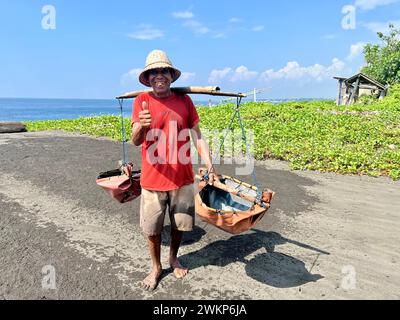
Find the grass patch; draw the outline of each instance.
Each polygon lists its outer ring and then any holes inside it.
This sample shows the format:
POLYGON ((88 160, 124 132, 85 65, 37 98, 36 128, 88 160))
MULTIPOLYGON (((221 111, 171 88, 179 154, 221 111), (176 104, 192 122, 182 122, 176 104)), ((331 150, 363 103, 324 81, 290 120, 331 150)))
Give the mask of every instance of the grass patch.
MULTIPOLYGON (((296 102, 279 104, 263 103, 247 103, 242 106, 241 113, 246 128, 253 130, 255 137, 255 158, 259 160, 270 158, 288 161, 293 169, 306 169, 345 174, 354 174, 376 176, 388 176, 395 180, 400 180, 400 98, 395 94, 382 101, 367 105, 337 106, 331 101, 296 102)), ((61 130, 86 134, 98 137, 102 136, 121 141, 121 129, 120 118, 116 116, 102 116, 69 120, 26 122, 28 131, 61 130)), ((234 105, 225 105, 217 107, 199 107, 198 111, 201 119, 201 128, 211 130, 222 130, 227 127, 235 109, 234 105)), ((127 139, 130 139, 130 118, 125 121, 127 139)), ((235 123, 234 128, 239 129, 239 124, 235 123)))
MULTIPOLYGON (((83 117, 76 119, 37 121, 31 121, 25 122, 28 131, 36 131, 59 130, 83 134, 86 134, 97 137, 107 137, 116 140, 122 141, 121 130, 121 118, 117 116, 107 115, 108 116, 88 117, 83 117)), ((131 130, 130 129, 130 119, 126 119, 125 126, 127 139, 130 139, 131 130)))

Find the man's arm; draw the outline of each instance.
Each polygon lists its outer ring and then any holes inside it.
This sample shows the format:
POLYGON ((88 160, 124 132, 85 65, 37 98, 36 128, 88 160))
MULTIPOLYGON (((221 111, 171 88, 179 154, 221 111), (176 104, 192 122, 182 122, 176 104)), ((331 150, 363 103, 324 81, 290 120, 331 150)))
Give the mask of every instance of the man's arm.
POLYGON ((139 114, 139 122, 134 123, 132 126, 132 141, 135 146, 139 146, 142 145, 145 140, 146 133, 146 129, 150 128, 152 120, 150 112, 149 113, 147 102, 143 101, 142 106, 142 110, 139 114))
POLYGON ((140 123, 134 123, 132 127, 132 141, 135 146, 139 146, 142 145, 145 139, 145 130, 141 125, 140 123))

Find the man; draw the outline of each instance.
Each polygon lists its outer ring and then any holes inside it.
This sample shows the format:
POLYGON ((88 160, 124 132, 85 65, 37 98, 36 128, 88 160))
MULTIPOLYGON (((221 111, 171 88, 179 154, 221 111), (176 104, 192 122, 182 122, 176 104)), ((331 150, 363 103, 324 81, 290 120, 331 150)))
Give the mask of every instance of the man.
POLYGON ((143 280, 142 285, 146 290, 152 290, 156 288, 162 272, 161 256, 161 235, 163 228, 165 214, 168 207, 171 224, 171 240, 169 258, 169 263, 177 278, 182 278, 187 275, 188 269, 181 265, 177 257, 183 232, 192 231, 195 216, 194 193, 194 178, 190 155, 190 134, 198 152, 210 173, 210 182, 218 178, 212 167, 211 159, 206 142, 203 140, 199 126, 199 117, 191 99, 186 95, 179 95, 171 91, 170 86, 180 77, 181 72, 173 66, 166 53, 159 50, 154 50, 148 55, 145 67, 139 77, 139 81, 146 86, 153 88, 152 92, 139 95, 135 100, 133 108, 132 125, 132 141, 137 146, 142 145, 142 168, 141 181, 142 191, 140 215, 140 226, 147 237, 152 261, 152 269, 150 274, 143 280))

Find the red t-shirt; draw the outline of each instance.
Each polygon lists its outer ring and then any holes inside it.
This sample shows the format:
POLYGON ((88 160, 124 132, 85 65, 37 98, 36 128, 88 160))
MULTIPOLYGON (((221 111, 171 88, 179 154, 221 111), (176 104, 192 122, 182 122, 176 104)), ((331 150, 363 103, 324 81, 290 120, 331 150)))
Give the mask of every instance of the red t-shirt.
POLYGON ((138 96, 133 103, 132 124, 139 121, 139 114, 142 110, 142 103, 146 100, 152 119, 152 123, 150 128, 146 132, 146 136, 145 141, 142 146, 142 163, 141 186, 145 189, 155 191, 169 191, 178 189, 185 185, 194 183, 194 176, 191 162, 190 147, 190 129, 194 128, 199 122, 199 117, 194 105, 190 97, 186 95, 181 95, 174 93, 169 97, 162 99, 155 97, 153 93, 145 93, 138 96))

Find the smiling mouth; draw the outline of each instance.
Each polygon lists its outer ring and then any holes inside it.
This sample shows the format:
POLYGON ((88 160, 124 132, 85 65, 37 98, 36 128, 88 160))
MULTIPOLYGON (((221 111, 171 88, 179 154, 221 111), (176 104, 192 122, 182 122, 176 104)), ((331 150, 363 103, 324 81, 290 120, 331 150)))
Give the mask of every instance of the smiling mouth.
POLYGON ((166 83, 164 82, 156 82, 156 86, 159 87, 165 87, 166 85, 166 83))

